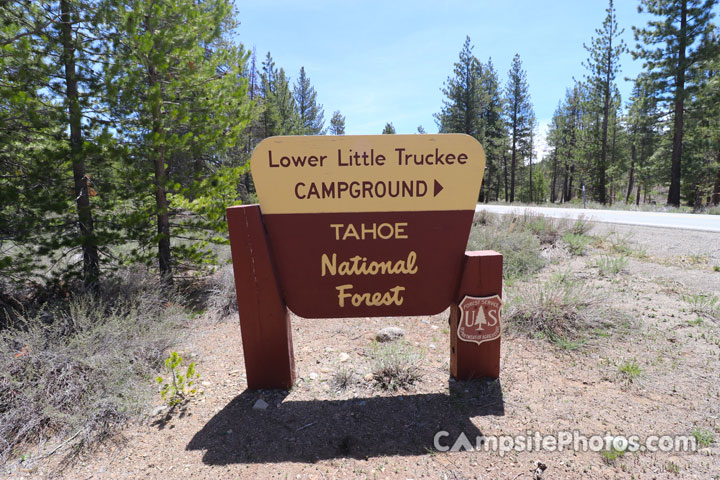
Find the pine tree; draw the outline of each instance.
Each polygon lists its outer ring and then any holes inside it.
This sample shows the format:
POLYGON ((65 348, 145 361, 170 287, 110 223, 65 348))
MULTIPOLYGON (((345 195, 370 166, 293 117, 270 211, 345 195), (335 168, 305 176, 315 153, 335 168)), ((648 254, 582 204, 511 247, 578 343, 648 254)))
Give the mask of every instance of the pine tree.
POLYGON ((393 125, 393 124, 388 122, 383 129, 382 134, 396 134, 396 131, 394 126, 393 125))
POLYGON ((508 76, 508 80, 505 92, 505 114, 511 141, 511 152, 510 183, 509 202, 513 202, 515 198, 516 176, 518 161, 522 162, 529 152, 529 148, 535 116, 529 95, 526 74, 522 67, 519 55, 515 54, 508 76))
POLYGON ((304 67, 301 67, 299 76, 294 88, 294 99, 299 119, 299 134, 306 135, 320 135, 324 134, 324 112, 322 106, 317 104, 315 89, 311 86, 310 81, 305 72, 304 67))
POLYGON ((490 58, 482 69, 481 82, 483 94, 485 101, 482 107, 482 129, 484 133, 483 144, 486 154, 486 173, 483 183, 483 189, 480 200, 489 201, 493 184, 495 184, 495 200, 497 200, 501 179, 500 174, 501 170, 500 166, 506 145, 507 133, 503 117, 503 99, 499 84, 499 78, 490 58))
POLYGON ((56 120, 47 89, 54 66, 46 60, 44 42, 40 39, 45 21, 39 21, 44 13, 41 5, 10 2, 0 8, 0 126, 0 228, 0 277, 4 280, 19 282, 31 280, 34 271, 39 267, 42 248, 40 244, 46 212, 51 211, 57 215, 65 211, 67 192, 54 191, 55 176, 60 174, 49 153, 54 152, 62 137, 62 132, 56 120), (48 191, 61 194, 56 197, 43 195, 48 191))
POLYGON ((341 115, 340 111, 335 111, 332 116, 330 122, 329 133, 332 135, 345 135, 345 116, 341 115))
POLYGON ((633 28, 636 40, 643 42, 645 46, 638 44, 632 57, 643 59, 646 73, 642 78, 648 82, 659 100, 672 108, 672 147, 669 189, 667 205, 679 206, 681 198, 681 176, 683 160, 684 125, 685 103, 688 96, 688 88, 693 86, 685 84, 690 72, 698 63, 706 61, 709 51, 706 44, 700 41, 704 35, 708 35, 711 28, 712 9, 717 4, 717 0, 642 0, 639 9, 660 18, 649 22, 647 28, 633 28))
POLYGON ((526 149, 523 153, 523 157, 527 159, 528 163, 528 188, 526 197, 524 201, 532 203, 535 202, 536 194, 539 192, 536 192, 533 186, 533 161, 535 156, 534 151, 535 131, 536 125, 534 117, 530 118, 529 131, 529 140, 526 145, 526 149))
POLYGON ((485 66, 474 56, 470 38, 466 37, 463 47, 453 69, 453 76, 448 78, 442 90, 445 96, 441 112, 434 115, 440 133, 464 133, 472 136, 482 143, 486 152, 486 169, 479 200, 488 202, 493 184, 495 185, 495 198, 499 196, 501 177, 501 164, 505 164, 505 145, 506 133, 502 116, 502 107, 503 101, 497 74, 490 59, 485 66))
POLYGON ((278 135, 293 135, 301 133, 301 125, 294 97, 290 88, 290 82, 282 66, 277 73, 275 84, 273 90, 274 94, 272 100, 276 105, 280 120, 278 135))
POLYGON ((690 71, 689 82, 695 87, 686 107, 686 112, 684 157, 685 161, 683 172, 684 178, 682 189, 683 194, 697 210, 702 210, 706 204, 717 205, 720 200, 720 86, 717 79, 720 72, 720 34, 716 29, 703 37, 701 46, 707 52, 707 60, 699 63, 690 71))
POLYGON ((472 136, 482 142, 483 138, 482 119, 483 106, 485 102, 485 96, 482 90, 482 67, 480 61, 472 54, 473 47, 469 36, 467 36, 459 56, 459 60, 454 64, 454 76, 448 78, 442 91, 446 98, 443 101, 443 106, 440 113, 434 115, 440 133, 464 133, 472 136))
MULTIPOLYGON (((226 0, 180 0, 170 3, 159 4, 150 0, 127 0, 117 3, 114 17, 123 29, 114 45, 114 63, 109 64, 106 73, 106 83, 114 117, 129 152, 124 173, 132 185, 134 212, 128 217, 126 229, 144 247, 156 244, 159 272, 171 283, 174 263, 171 247, 171 196, 181 194, 180 186, 173 182, 175 160, 183 156, 189 156, 201 164, 219 156, 235 145, 248 119, 247 82, 242 76, 247 56, 242 48, 229 44, 226 38, 233 27, 231 4, 226 0), (155 217, 155 233, 151 232, 148 220, 155 217)), ((178 244, 174 251, 182 252, 178 244)), ((193 254, 192 247, 186 253, 193 254)))
POLYGON ((293 93, 290 89, 290 83, 282 67, 277 69, 270 53, 268 52, 262 66, 262 71, 260 75, 262 96, 262 105, 261 122, 263 129, 263 138, 279 135, 291 135, 300 133, 300 120, 293 93))
POLYGON ((597 96, 601 103, 600 108, 602 119, 599 163, 597 167, 598 175, 597 183, 598 187, 598 200, 603 204, 607 203, 607 195, 606 190, 607 184, 606 173, 608 166, 608 128, 610 117, 616 113, 610 111, 612 95, 616 87, 614 82, 620 67, 620 55, 627 50, 621 37, 623 30, 618 30, 613 0, 609 0, 609 4, 606 10, 606 16, 601 29, 596 29, 596 37, 592 39, 590 46, 585 45, 585 49, 590 53, 586 66, 589 71, 588 81, 591 87, 597 92, 597 96))
POLYGON ((560 157, 560 150, 563 143, 562 131, 564 127, 565 119, 563 115, 563 107, 559 103, 553 114, 548 130, 547 139, 547 143, 551 150, 550 157, 551 182, 550 185, 550 202, 555 203, 557 199, 557 190, 559 174, 560 157))
POLYGON ((270 52, 268 52, 265 59, 262 64, 262 70, 260 74, 260 91, 261 95, 260 104, 260 111, 258 120, 260 133, 259 134, 259 139, 281 134, 280 127, 282 121, 275 97, 276 95, 276 78, 278 74, 270 52))
POLYGON ((567 89, 564 100, 559 104, 553 116, 548 135, 548 143, 552 150, 552 162, 551 201, 569 202, 573 195, 573 184, 576 180, 577 174, 580 173, 581 183, 584 179, 583 159, 584 153, 583 140, 585 126, 583 120, 586 116, 584 107, 587 90, 583 83, 576 82, 572 89, 567 89))
POLYGON ((648 83, 636 80, 630 99, 630 104, 627 116, 627 121, 630 138, 630 151, 631 161, 628 176, 628 186, 625 197, 626 204, 634 201, 639 206, 642 187, 648 190, 652 179, 649 174, 648 161, 655 150, 658 142, 659 130, 659 113, 657 109, 657 102, 648 90, 648 83), (633 199, 633 190, 636 186, 637 191, 633 199))
POLYGON ((263 133, 263 127, 260 120, 263 112, 261 76, 255 49, 253 49, 246 70, 243 75, 248 81, 248 97, 251 103, 251 119, 249 124, 245 131, 244 152, 246 158, 249 158, 256 145, 264 138, 263 133))
MULTIPOLYGON (((0 96, 9 102, 2 109, 10 115, 2 123, 17 134, 24 135, 25 151, 15 156, 16 172, 23 172, 14 184, 3 185, 0 189, 19 190, 14 202, 25 211, 21 224, 15 224, 17 235, 28 229, 23 242, 25 246, 33 244, 38 248, 37 253, 56 261, 78 249, 82 251, 81 271, 65 270, 59 274, 75 274, 82 277, 85 289, 95 287, 100 277, 99 248, 114 237, 112 224, 100 219, 104 227, 100 233, 96 227, 96 207, 108 200, 108 190, 103 191, 101 197, 90 202, 96 192, 92 177, 102 179, 101 159, 109 156, 107 145, 108 135, 102 133, 104 108, 98 64, 104 52, 104 40, 114 32, 103 23, 104 2, 89 0, 60 0, 56 2, 10 2, 2 8, 2 23, 10 34, 0 40, 2 73, 0 78, 7 79, 0 87, 4 91, 0 96), (28 186, 38 180, 41 175, 43 188, 33 193, 21 185, 28 181, 28 186)), ((11 141, 4 146, 14 148, 11 141)))

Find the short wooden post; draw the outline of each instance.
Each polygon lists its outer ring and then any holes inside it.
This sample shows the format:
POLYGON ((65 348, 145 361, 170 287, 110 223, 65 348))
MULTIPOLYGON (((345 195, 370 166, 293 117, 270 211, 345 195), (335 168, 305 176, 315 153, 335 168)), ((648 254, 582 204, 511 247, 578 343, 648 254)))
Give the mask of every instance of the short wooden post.
POLYGON ((273 264, 259 206, 254 205, 228 207, 227 213, 234 274, 247 379, 248 389, 288 389, 294 384, 295 374, 290 318, 282 296, 273 264))
POLYGON ((458 339, 458 326, 462 316, 458 305, 466 295, 485 297, 496 295, 502 296, 502 255, 494 251, 469 251, 465 253, 463 272, 455 302, 451 304, 450 319, 450 366, 451 376, 458 380, 466 380, 482 377, 498 378, 500 370, 500 338, 479 344, 458 339))

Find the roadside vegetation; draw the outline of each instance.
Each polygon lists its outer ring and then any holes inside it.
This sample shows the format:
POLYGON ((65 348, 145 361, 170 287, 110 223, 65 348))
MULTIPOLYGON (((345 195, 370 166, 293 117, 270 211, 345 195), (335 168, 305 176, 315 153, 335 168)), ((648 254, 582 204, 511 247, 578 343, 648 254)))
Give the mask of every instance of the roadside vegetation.
POLYGON ((204 278, 168 287, 156 276, 144 269, 123 269, 108 279, 96 290, 74 294, 70 285, 67 290, 48 292, 35 298, 25 298, 21 305, 4 310, 5 326, 0 332, 0 459, 4 462, 20 461, 28 466, 53 455, 69 459, 92 449, 130 422, 142 420, 150 414, 149 406, 161 400, 170 407, 189 401, 195 392, 195 364, 186 365, 174 350, 182 344, 189 326, 195 326, 204 319, 221 319, 237 310, 230 266, 204 278))
POLYGON ((55 453, 70 454, 77 453, 114 432, 116 428, 143 415, 156 390, 151 380, 162 364, 168 348, 176 343, 187 317, 176 293, 163 288, 155 277, 136 271, 125 271, 94 293, 71 294, 61 302, 45 303, 27 311, 16 312, 12 322, 0 331, 0 455, 3 462, 23 458, 27 462, 55 453))
POLYGON ((621 273, 627 264, 627 257, 616 252, 631 252, 630 238, 617 235, 591 236, 591 225, 583 218, 576 220, 556 219, 538 214, 506 215, 494 215, 482 210, 476 214, 467 249, 476 250, 490 249, 503 253, 503 269, 505 280, 504 330, 508 333, 546 340, 563 350, 576 350, 586 345, 591 338, 610 334, 618 325, 625 325, 628 321, 613 308, 614 294, 611 286, 591 282, 587 276, 567 269, 567 264, 575 257, 592 255, 592 260, 586 260, 587 266, 597 273, 597 278, 611 278, 621 273), (553 265, 564 265, 565 270, 559 270, 553 265))

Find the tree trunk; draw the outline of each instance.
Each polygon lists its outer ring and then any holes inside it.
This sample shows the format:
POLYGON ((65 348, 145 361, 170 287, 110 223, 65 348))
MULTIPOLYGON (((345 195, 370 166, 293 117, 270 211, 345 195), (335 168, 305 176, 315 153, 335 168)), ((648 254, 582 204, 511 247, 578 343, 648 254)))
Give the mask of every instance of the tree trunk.
POLYGON ((487 176, 483 179, 481 191, 482 201, 487 204, 489 202, 489 198, 491 194, 491 188, 490 183, 492 176, 492 162, 487 162, 487 176))
POLYGON ((629 179, 627 192, 625 202, 627 204, 629 204, 629 200, 634 186, 634 175, 636 159, 637 154, 636 149, 635 143, 631 141, 631 164, 629 174, 629 179))
MULTIPOLYGON (((152 132, 156 142, 155 147, 154 169, 155 191, 157 214, 158 248, 158 258, 159 272, 167 284, 172 284, 172 270, 170 240, 169 210, 166 193, 166 185, 167 177, 165 165, 166 150, 165 149, 164 140, 157 140, 162 138, 161 103, 158 98, 152 106, 152 132)), ((149 84, 152 89, 157 83, 157 74, 152 64, 148 69, 149 84)))
MULTIPOLYGON (((617 118, 614 118, 613 130, 612 139, 611 156, 610 161, 610 166, 614 166, 616 159, 616 150, 617 128, 617 118)), ((615 194, 615 185, 612 177, 605 179, 610 186, 610 194, 608 199, 608 204, 612 205, 614 200, 615 194)))
POLYGON ((558 161, 557 154, 557 150, 555 148, 553 158, 553 172, 551 192, 551 203, 555 203, 556 199, 556 191, 557 171, 557 167, 558 161))
POLYGON ((686 63, 687 21, 687 0, 682 1, 680 20, 680 29, 678 33, 678 58, 675 93, 674 98, 674 115, 673 142, 671 162, 671 176, 667 204, 676 207, 680 207, 680 192, 682 147, 683 139, 684 91, 686 63))
POLYGON ((79 99, 77 76, 75 60, 75 50, 72 29, 71 8, 69 0, 60 0, 62 42, 63 46, 63 54, 62 59, 65 72, 66 96, 70 134, 69 141, 77 209, 80 238, 83 254, 83 282, 85 288, 95 288, 99 279, 99 259, 94 228, 93 218, 89 199, 90 195, 89 180, 82 151, 83 147, 82 130, 82 114, 79 99))
POLYGON ((512 141, 511 173, 510 186, 510 203, 514 202, 515 192, 515 182, 517 147, 517 98, 516 98, 513 112, 512 141))
POLYGON ((515 132, 513 132, 513 139, 511 161, 511 165, 510 188, 510 196, 509 201, 511 204, 514 200, 515 192, 515 184, 516 162, 516 143, 515 132))
MULTIPOLYGON (((711 198, 711 203, 714 207, 720 205, 720 167, 719 167, 717 173, 716 178, 714 183, 713 194, 711 198)), ((717 154, 717 160, 719 165, 720 165, 720 149, 717 154)))
POLYGON ((694 213, 698 213, 702 212, 703 208, 702 195, 699 185, 696 184, 693 189, 694 193, 694 197, 693 210, 694 213))
POLYGON ((508 187, 508 179, 507 158, 507 154, 504 150, 503 154, 504 176, 504 192, 505 196, 504 200, 507 202, 509 198, 508 187))
MULTIPOLYGON (((610 98, 610 74, 611 66, 609 62, 610 58, 608 58, 606 77, 604 88, 603 111, 602 128, 601 149, 601 153, 599 169, 599 202, 604 205, 607 203, 606 192, 606 174, 607 144, 608 122, 610 98)), ((610 36, 610 42, 608 50, 608 57, 611 55, 612 41, 612 33, 610 36)))
POLYGON ((642 186, 639 182, 637 186, 636 201, 636 205, 639 206, 640 202, 641 192, 642 186))
POLYGON ((531 204, 534 200, 533 189, 532 179, 533 181, 532 174, 532 154, 531 154, 529 167, 530 183, 529 181, 530 191, 530 202, 531 204))

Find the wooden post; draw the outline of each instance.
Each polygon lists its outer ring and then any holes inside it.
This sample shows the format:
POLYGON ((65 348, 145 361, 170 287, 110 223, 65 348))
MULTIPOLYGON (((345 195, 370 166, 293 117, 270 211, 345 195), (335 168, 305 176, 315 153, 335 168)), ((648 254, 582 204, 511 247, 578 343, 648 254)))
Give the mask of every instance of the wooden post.
POLYGON ((469 251, 465 253, 463 272, 455 302, 451 304, 450 317, 450 366, 451 376, 458 380, 466 380, 482 377, 498 378, 500 370, 500 338, 479 344, 458 339, 458 325, 462 317, 459 304, 466 295, 481 297, 487 297, 495 295, 502 296, 502 255, 494 251, 469 251))
POLYGON ((227 213, 234 274, 247 379, 248 389, 288 389, 294 384, 295 374, 290 318, 281 293, 262 220, 259 205, 229 206, 227 213))

